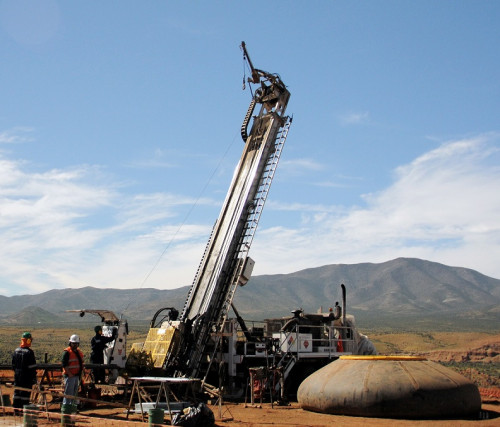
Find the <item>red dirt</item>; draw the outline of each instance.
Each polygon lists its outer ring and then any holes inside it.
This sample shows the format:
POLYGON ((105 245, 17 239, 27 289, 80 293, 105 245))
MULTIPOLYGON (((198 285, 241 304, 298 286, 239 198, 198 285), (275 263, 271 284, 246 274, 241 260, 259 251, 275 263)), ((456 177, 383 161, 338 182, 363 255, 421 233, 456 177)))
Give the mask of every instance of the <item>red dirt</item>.
POLYGON ((490 337, 481 339, 470 342, 467 348, 455 348, 443 350, 443 349, 420 353, 432 361, 449 362, 471 362, 494 363, 500 363, 500 335, 490 337))
MULTIPOLYGON (((485 426, 500 426, 500 388, 480 388, 482 399, 482 414, 485 419, 435 420, 410 420, 375 418, 368 418, 323 414, 306 411, 301 409, 298 403, 294 402, 289 406, 278 406, 267 403, 253 407, 244 404, 226 403, 220 407, 216 405, 211 407, 216 419, 216 427, 253 427, 262 426, 285 427, 300 427, 304 426, 321 427, 336 425, 351 427, 382 426, 423 427, 432 423, 433 426, 448 427, 476 425, 485 426)), ((95 426, 116 426, 125 427, 143 425, 140 414, 131 413, 127 421, 125 409, 117 409, 108 406, 104 403, 96 408, 82 409, 76 419, 76 425, 83 424, 95 426)), ((58 405, 49 406, 51 420, 47 422, 47 413, 39 412, 38 426, 45 426, 59 424, 60 417, 58 405)), ((0 409, 0 425, 20 425, 22 421, 22 416, 13 417, 11 408, 6 408, 7 414, 2 415, 2 409, 0 409)), ((2 394, 9 394, 12 402, 12 388, 2 386, 2 394)), ((147 415, 144 419, 147 423, 147 415)))
MULTIPOLYGON (((262 426, 285 427, 325 427, 335 425, 351 427, 381 426, 422 427, 430 425, 442 427, 470 426, 474 425, 487 426, 500 426, 500 405, 483 405, 483 413, 488 415, 488 419, 438 420, 410 420, 356 417, 322 414, 305 411, 299 408, 297 402, 290 406, 282 407, 275 406, 272 409, 270 404, 263 404, 261 408, 253 407, 247 407, 243 404, 225 404, 221 409, 221 418, 218 406, 212 407, 216 420, 216 427, 255 427, 262 426)), ((123 410, 114 410, 103 408, 85 411, 81 411, 75 420, 77 425, 85 424, 95 426, 138 426, 141 421, 140 415, 132 414, 127 423, 123 410)), ((38 426, 53 425, 58 422, 58 413, 52 413, 51 421, 47 422, 46 418, 41 412, 38 418, 38 426)), ((1 416, 0 410, 0 424, 12 424, 17 421, 22 421, 20 416, 1 416)))

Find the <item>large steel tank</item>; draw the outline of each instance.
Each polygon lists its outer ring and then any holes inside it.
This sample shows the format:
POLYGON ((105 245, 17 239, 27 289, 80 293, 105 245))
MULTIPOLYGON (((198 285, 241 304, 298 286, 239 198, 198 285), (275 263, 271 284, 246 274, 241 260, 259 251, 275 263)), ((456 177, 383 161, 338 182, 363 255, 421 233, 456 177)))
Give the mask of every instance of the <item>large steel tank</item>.
POLYGON ((422 419, 460 417, 478 414, 481 408, 481 401, 479 391, 476 385, 463 376, 448 368, 420 357, 398 356, 341 356, 340 358, 312 374, 301 383, 297 395, 298 401, 303 409, 324 413, 373 417, 422 419))

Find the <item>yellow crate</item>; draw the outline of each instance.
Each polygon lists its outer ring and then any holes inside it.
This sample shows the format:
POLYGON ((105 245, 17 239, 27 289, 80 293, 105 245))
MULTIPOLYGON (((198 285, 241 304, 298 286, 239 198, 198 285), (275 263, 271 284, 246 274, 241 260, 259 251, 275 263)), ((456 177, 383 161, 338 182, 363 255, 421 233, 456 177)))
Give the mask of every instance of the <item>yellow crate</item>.
POLYGON ((161 368, 169 351, 170 347, 177 344, 179 339, 179 331, 173 327, 167 328, 150 328, 142 350, 150 354, 154 362, 154 367, 161 368))

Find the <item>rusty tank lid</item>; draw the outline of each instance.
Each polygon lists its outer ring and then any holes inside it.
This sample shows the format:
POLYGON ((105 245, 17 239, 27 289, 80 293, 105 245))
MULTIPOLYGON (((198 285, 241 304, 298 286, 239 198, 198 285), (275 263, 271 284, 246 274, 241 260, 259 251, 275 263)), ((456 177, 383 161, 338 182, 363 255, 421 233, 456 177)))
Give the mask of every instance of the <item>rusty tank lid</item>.
POLYGON ((317 371, 305 379, 300 386, 297 393, 298 402, 303 409, 317 412, 334 414, 373 417, 422 419, 469 416, 479 413, 481 406, 480 394, 476 385, 455 371, 421 357, 405 356, 374 356, 344 356, 317 371))

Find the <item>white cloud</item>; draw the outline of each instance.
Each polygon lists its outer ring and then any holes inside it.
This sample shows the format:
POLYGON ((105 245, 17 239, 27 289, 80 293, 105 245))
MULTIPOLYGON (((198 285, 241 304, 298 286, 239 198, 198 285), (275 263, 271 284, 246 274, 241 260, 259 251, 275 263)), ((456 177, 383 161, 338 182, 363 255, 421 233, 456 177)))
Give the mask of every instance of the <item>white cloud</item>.
POLYGON ((314 184, 319 187, 332 188, 345 188, 348 186, 345 184, 343 184, 339 182, 329 181, 321 181, 314 184))
POLYGON ((28 135, 33 130, 31 128, 23 127, 18 127, 11 130, 7 131, 0 132, 0 144, 9 144, 20 143, 30 141, 33 139, 28 135))
POLYGON ((155 269, 165 275, 151 274, 155 281, 148 281, 147 286, 166 287, 176 287, 190 283, 210 230, 209 226, 176 225, 158 226, 177 215, 176 210, 181 205, 210 204, 214 201, 161 193, 127 195, 98 168, 85 166, 35 173, 27 172, 29 164, 0 157, 0 282, 5 293, 35 293, 61 287, 77 287, 89 285, 107 287, 139 287, 168 243, 172 246, 173 255, 169 252, 155 269), (186 258, 180 256, 173 246, 183 244, 182 252, 186 258), (187 258, 194 253, 198 258, 187 258), (165 277, 169 277, 171 283, 166 283, 165 277))
MULTIPOLYGON (((0 282, 4 294, 36 293, 55 288, 88 286, 127 288, 147 287, 174 288, 191 283, 209 235, 213 217, 195 225, 178 216, 180 207, 200 204, 213 208, 215 201, 162 193, 128 195, 98 168, 85 166, 35 173, 27 172, 29 164, 0 157, 0 282)), ((307 205, 298 201, 288 204, 270 199, 266 208, 288 212, 299 212, 294 228, 276 227, 258 230, 250 254, 257 262, 254 274, 286 273, 316 266, 338 263, 381 262, 401 256, 419 258, 472 268, 494 277, 500 277, 500 199, 497 192, 500 187, 499 135, 483 135, 478 137, 448 142, 395 170, 393 184, 377 193, 363 195, 367 206, 348 208, 325 204, 307 205)), ((315 167, 315 162, 305 161, 304 166, 315 167)))
POLYGON ((346 125, 353 125, 362 124, 367 122, 369 118, 369 116, 368 112, 353 112, 345 114, 339 116, 339 120, 341 124, 346 125))
POLYGON ((144 169, 156 168, 163 169, 178 168, 182 162, 178 159, 182 156, 179 155, 179 150, 171 150, 169 151, 162 149, 157 148, 152 154, 150 158, 142 159, 138 159, 134 161, 129 163, 127 166, 131 168, 144 169))
POLYGON ((500 254, 500 199, 497 194, 500 188, 499 135, 490 134, 445 143, 439 147, 396 169, 393 184, 378 193, 365 195, 367 206, 363 208, 354 208, 348 213, 331 214, 331 209, 326 209, 323 215, 315 215, 315 222, 305 223, 297 230, 270 229, 260 233, 255 240, 253 251, 259 254, 255 274, 270 273, 283 273, 320 265, 338 263, 379 262, 402 256, 409 257, 418 257, 448 264, 472 268, 500 279, 500 268, 498 261, 500 254))
POLYGON ((322 171, 325 167, 324 165, 314 160, 306 158, 299 158, 301 159, 287 160, 281 160, 279 168, 280 168, 280 174, 295 175, 302 175, 308 173, 312 171, 322 171))
POLYGON ((353 186, 353 184, 362 180, 362 178, 353 176, 349 176, 340 174, 335 176, 335 181, 329 180, 318 182, 313 184, 319 187, 332 188, 348 188, 353 186))

